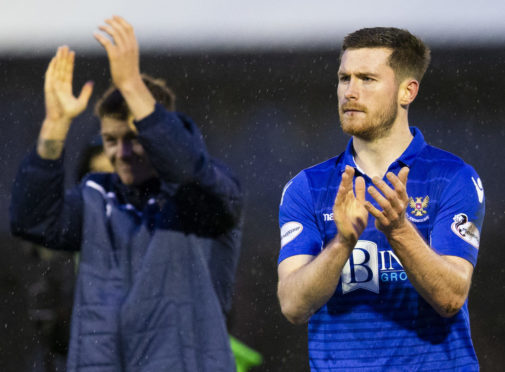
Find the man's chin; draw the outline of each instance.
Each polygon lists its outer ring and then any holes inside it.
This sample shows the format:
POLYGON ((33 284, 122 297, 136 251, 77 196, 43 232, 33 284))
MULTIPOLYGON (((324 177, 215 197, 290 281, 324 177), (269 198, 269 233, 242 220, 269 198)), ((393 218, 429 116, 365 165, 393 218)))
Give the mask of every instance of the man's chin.
POLYGON ((340 121, 341 127, 344 133, 354 136, 354 135, 358 135, 363 132, 366 132, 366 129, 363 124, 357 121, 343 120, 340 121))

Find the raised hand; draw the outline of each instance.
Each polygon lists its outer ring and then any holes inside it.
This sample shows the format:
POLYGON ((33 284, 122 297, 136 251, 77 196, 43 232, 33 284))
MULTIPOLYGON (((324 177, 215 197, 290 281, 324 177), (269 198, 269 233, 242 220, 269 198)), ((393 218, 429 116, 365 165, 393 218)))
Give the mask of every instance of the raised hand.
POLYGON ((397 176, 390 172, 386 174, 387 179, 391 182, 393 188, 389 187, 385 182, 377 177, 372 178, 375 187, 369 185, 368 192, 377 202, 382 209, 381 211, 373 206, 370 202, 366 202, 365 206, 369 213, 373 215, 376 219, 375 224, 378 229, 388 236, 404 226, 407 221, 405 215, 408 204, 408 197, 406 187, 407 180, 409 171, 409 167, 405 167, 400 170, 397 176))
POLYGON ((46 72, 44 90, 45 94, 46 120, 63 123, 69 123, 86 108, 92 92, 93 82, 87 82, 83 87, 78 97, 75 97, 72 92, 72 85, 75 53, 66 46, 62 46, 58 48, 56 55, 52 59, 46 72))
POLYGON ((104 48, 108 56, 110 66, 110 70, 113 83, 121 90, 129 82, 140 79, 139 58, 139 48, 132 25, 121 17, 117 16, 113 16, 112 18, 105 20, 105 25, 99 26, 99 29, 110 36, 112 40, 99 33, 93 34, 97 40, 104 48))
POLYGON ((145 117, 154 111, 155 101, 152 95, 142 80, 139 67, 139 49, 133 27, 125 20, 118 16, 113 16, 112 18, 105 20, 105 25, 100 26, 99 29, 112 38, 110 39, 101 33, 95 32, 94 35, 97 40, 104 48, 108 56, 112 81, 119 90, 125 99, 132 114, 135 119, 139 120, 145 117))
POLYGON ((75 53, 66 46, 62 46, 58 48, 56 55, 52 58, 45 75, 45 82, 44 87, 46 115, 38 139, 37 151, 40 156, 47 159, 55 159, 59 157, 63 149, 64 142, 67 136, 72 120, 86 108, 93 90, 93 82, 87 82, 83 87, 78 97, 75 97, 72 92, 72 85, 74 65, 75 53))
POLYGON ((342 175, 342 179, 337 194, 333 208, 334 221, 338 231, 337 240, 346 244, 352 249, 366 227, 368 219, 368 212, 365 206, 365 180, 361 177, 357 177, 355 181, 355 188, 356 196, 354 193, 353 188, 354 168, 347 165, 345 171, 342 175))

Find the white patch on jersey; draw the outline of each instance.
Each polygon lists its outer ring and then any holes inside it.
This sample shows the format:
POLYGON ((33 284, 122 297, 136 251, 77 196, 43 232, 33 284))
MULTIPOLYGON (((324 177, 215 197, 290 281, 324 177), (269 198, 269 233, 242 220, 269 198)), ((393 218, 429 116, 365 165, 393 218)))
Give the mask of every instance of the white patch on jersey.
POLYGON ((478 229, 475 224, 468 220, 467 214, 461 213, 453 216, 453 223, 451 226, 452 231, 459 237, 476 248, 479 249, 480 237, 480 233, 478 229))
POLYGON ((281 228, 281 248, 293 240, 301 233, 303 229, 303 225, 298 222, 292 221, 285 223, 281 228))
POLYGON ((85 185, 98 191, 105 197, 106 197, 106 193, 104 188, 102 186, 95 182, 91 180, 87 180, 89 181, 86 181, 85 185))
POLYGON ((282 206, 284 198, 284 196, 287 190, 292 183, 294 181, 289 181, 291 182, 288 182, 284 188, 282 194, 280 204, 282 206))
POLYGON ((472 180, 476 189, 478 197, 479 202, 481 203, 483 202, 484 192, 482 183, 480 178, 476 178, 478 179, 476 181, 472 176, 472 180))
POLYGON ((377 244, 371 241, 363 240, 358 240, 358 241, 351 254, 351 256, 345 264, 341 274, 342 288, 342 293, 345 294, 360 288, 368 290, 375 293, 379 293, 378 251, 377 244))

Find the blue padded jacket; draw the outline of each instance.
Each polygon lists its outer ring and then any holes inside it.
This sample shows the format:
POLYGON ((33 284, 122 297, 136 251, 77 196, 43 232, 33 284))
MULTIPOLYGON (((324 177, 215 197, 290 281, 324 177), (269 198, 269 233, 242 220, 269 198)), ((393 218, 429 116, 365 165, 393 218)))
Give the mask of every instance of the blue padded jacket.
POLYGON ((238 183, 225 167, 209 156, 197 127, 190 119, 180 114, 168 112, 157 104, 153 114, 136 123, 140 140, 159 176, 140 187, 130 187, 123 185, 116 174, 90 174, 74 189, 64 192, 63 160, 43 160, 33 151, 23 160, 14 185, 11 206, 11 229, 14 234, 55 249, 80 250, 80 262, 74 302, 67 371, 99 372, 126 371, 235 371, 235 366, 229 344, 224 314, 231 306, 232 285, 239 252, 240 234, 241 194, 238 183))

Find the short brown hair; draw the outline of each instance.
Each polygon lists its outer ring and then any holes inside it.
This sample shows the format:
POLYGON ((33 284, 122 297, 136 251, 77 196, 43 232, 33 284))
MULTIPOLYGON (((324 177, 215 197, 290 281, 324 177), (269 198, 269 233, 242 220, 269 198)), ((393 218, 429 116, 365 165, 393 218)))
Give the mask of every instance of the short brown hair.
POLYGON ((394 71, 399 81, 407 77, 413 77, 420 82, 430 63, 430 49, 419 39, 406 30, 390 27, 376 27, 374 28, 364 28, 356 31, 346 36, 343 43, 342 48, 341 55, 348 49, 373 48, 388 48, 392 50, 389 60, 389 64, 394 71))
MULTIPOLYGON (((120 120, 126 120, 132 115, 129 108, 121 93, 113 83, 104 93, 95 105, 94 112, 98 118, 111 117, 120 120)), ((153 96, 156 101, 170 111, 175 111, 175 95, 171 89, 166 84, 164 80, 160 79, 156 79, 146 74, 141 74, 142 79, 153 96)))

